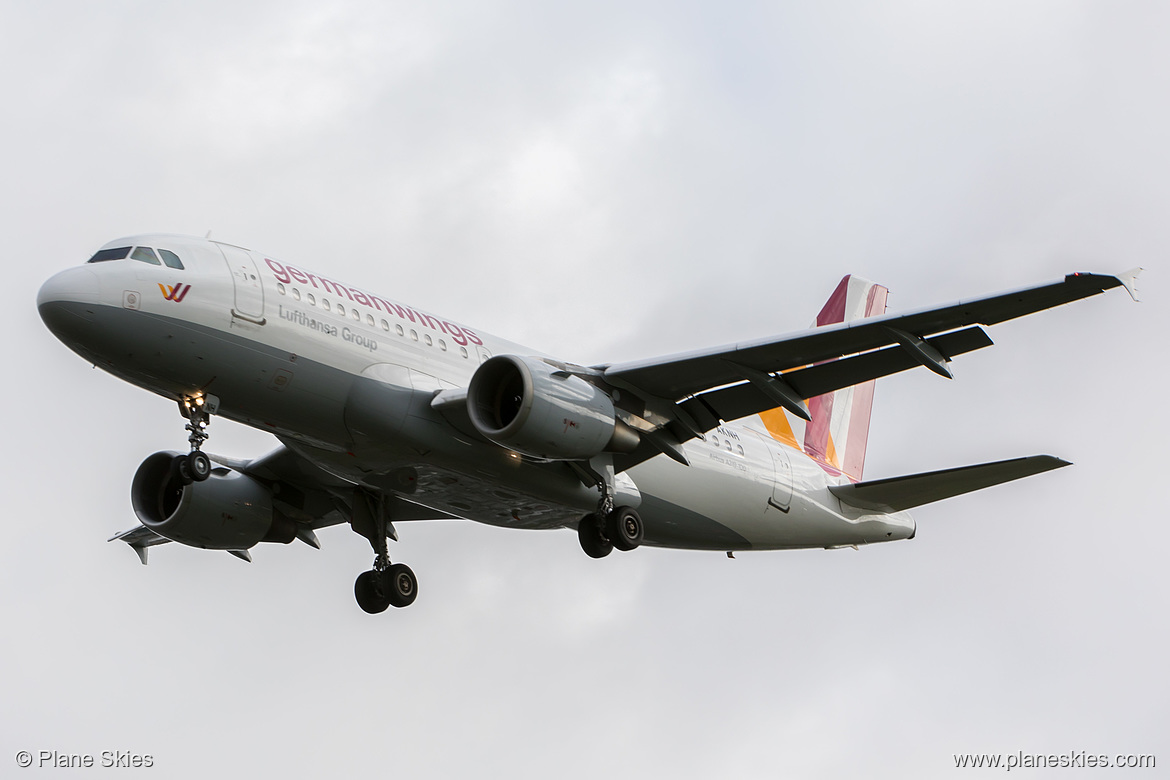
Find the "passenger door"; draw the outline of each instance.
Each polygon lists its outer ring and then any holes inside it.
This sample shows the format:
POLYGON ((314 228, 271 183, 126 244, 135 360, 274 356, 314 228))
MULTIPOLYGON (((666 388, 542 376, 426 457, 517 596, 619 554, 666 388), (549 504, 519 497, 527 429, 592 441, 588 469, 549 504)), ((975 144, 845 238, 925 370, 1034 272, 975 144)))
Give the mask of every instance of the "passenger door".
POLYGON ((234 286, 234 305, 232 311, 233 316, 261 325, 265 324, 263 290, 257 267, 249 252, 233 245, 217 244, 231 272, 234 286))

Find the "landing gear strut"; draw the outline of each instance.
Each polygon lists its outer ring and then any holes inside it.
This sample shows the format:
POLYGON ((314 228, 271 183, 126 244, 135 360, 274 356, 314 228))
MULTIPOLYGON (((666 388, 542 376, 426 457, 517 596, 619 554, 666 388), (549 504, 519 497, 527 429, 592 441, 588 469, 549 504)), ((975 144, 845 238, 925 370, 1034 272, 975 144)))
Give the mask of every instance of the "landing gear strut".
POLYGON ((351 522, 354 530, 369 540, 376 554, 372 570, 361 573, 355 582, 354 591, 359 607, 364 611, 371 614, 383 613, 389 606, 406 607, 413 603, 417 595, 417 580, 412 570, 404 564, 392 564, 389 557, 387 539, 392 535, 397 538, 388 517, 385 495, 373 495, 357 489, 354 493, 351 522))
POLYGON ((190 434, 188 438, 191 449, 188 455, 176 457, 176 467, 180 478, 184 484, 206 480, 210 475, 212 466, 208 455, 201 451, 202 444, 209 436, 206 429, 210 421, 210 415, 218 405, 218 400, 213 396, 184 397, 180 404, 180 412, 189 420, 185 428, 190 434))
POLYGON ((584 552, 592 558, 601 558, 606 556, 615 548, 622 551, 631 551, 641 544, 644 534, 644 527, 640 517, 634 509, 626 506, 614 507, 613 495, 614 489, 612 467, 606 466, 601 473, 592 468, 587 470, 596 481, 601 494, 599 499, 597 511, 582 518, 578 525, 579 541, 584 552))

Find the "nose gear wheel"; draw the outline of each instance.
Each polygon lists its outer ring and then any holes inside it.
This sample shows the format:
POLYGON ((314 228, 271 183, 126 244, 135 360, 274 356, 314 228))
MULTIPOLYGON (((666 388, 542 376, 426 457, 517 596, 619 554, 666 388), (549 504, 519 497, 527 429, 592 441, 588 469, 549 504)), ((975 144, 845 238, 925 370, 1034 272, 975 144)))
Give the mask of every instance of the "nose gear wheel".
POLYGON ((188 420, 185 428, 189 433, 188 439, 191 449, 187 456, 180 456, 176 459, 179 478, 186 484, 203 481, 209 477, 212 469, 211 461, 207 454, 201 451, 201 445, 210 437, 206 430, 210 420, 210 413, 219 404, 213 396, 185 397, 179 404, 180 411, 188 420))

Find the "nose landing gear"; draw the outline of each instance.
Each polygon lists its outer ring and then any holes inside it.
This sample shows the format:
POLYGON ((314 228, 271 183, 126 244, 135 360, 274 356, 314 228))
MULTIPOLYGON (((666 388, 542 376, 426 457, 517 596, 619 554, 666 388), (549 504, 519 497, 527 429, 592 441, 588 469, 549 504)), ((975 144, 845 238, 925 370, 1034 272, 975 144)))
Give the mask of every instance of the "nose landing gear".
POLYGON ((209 436, 206 429, 210 421, 210 417, 218 408, 218 400, 215 396, 200 395, 191 397, 185 397, 179 402, 180 413, 189 420, 184 429, 190 432, 188 440, 192 449, 188 455, 176 457, 176 466, 180 478, 185 485, 206 480, 210 475, 212 466, 208 455, 201 451, 202 444, 209 436))

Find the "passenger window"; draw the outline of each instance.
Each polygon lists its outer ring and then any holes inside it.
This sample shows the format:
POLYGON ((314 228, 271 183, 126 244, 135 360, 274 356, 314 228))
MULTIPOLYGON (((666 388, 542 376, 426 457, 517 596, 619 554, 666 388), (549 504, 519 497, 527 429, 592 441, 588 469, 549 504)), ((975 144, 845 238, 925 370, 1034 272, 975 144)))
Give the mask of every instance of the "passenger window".
POLYGON ((368 326, 372 327, 375 325, 375 321, 372 315, 367 314, 366 318, 366 322, 368 326))
POLYGON ((182 270, 185 268, 181 260, 176 253, 166 249, 161 248, 157 250, 165 265, 171 268, 182 270))
POLYGON ((404 336, 404 331, 403 326, 399 324, 400 325, 396 325, 396 332, 398 336, 404 336))
POLYGON ((380 322, 381 328, 385 331, 389 331, 389 323, 384 319, 383 318, 380 322))
POLYGON ((447 346, 444 340, 443 339, 439 339, 438 343, 440 348, 443 352, 447 350, 447 346))
POLYGON ((360 314, 355 307, 349 311, 353 320, 360 322, 360 314))
POLYGON ((410 332, 410 335, 413 341, 418 341, 418 336, 417 332, 413 328, 410 332))
POLYGON ((277 286, 277 291, 282 295, 286 294, 286 290, 283 284, 278 282, 276 286, 277 286))
POLYGON ((338 316, 345 317, 345 309, 343 305, 338 304, 336 308, 338 316))
POLYGON ((431 337, 429 334, 425 334, 424 337, 425 344, 428 346, 432 346, 433 342, 431 337))
POLYGON ((140 246, 134 249, 130 258, 155 265, 162 265, 152 248, 140 246))
POLYGON ((295 300, 301 300, 301 296, 300 292, 298 288, 292 288, 292 295, 295 300))
POLYGON ((331 309, 329 301, 326 299, 322 298, 322 306, 326 311, 330 311, 331 309))
POLYGON ((87 263, 95 263, 123 259, 127 257, 131 250, 131 246, 99 250, 87 263))
POLYGON ((312 293, 308 293, 307 296, 308 303, 311 305, 316 306, 316 301, 315 297, 312 293))
POLYGON ((464 347, 460 347, 460 351, 463 358, 468 358, 468 350, 464 347))

